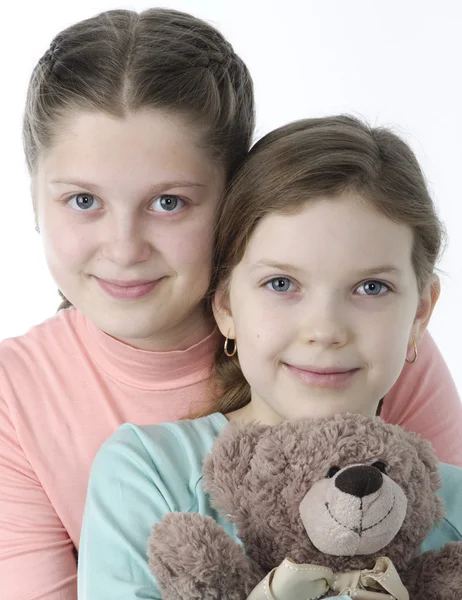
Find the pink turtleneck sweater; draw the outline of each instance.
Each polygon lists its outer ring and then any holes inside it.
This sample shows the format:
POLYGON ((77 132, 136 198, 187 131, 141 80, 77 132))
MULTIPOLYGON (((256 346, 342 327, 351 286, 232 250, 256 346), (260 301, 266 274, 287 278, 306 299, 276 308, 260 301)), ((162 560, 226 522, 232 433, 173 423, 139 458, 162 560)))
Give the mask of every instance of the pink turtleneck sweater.
MULTIPOLYGON (((122 423, 127 421, 144 424, 175 420, 185 415, 191 407, 203 406, 210 396, 209 377, 217 339, 214 334, 185 351, 157 353, 135 349, 113 339, 99 330, 75 309, 69 309, 33 329, 24 336, 0 343, 0 600, 76 600, 76 561, 74 551, 78 546, 88 477, 93 458, 100 445, 122 423)), ((432 339, 427 334, 419 349, 419 360, 413 365, 406 366, 399 380, 386 399, 382 415, 385 419, 419 432, 432 441, 441 461, 462 465, 462 447, 458 441, 462 427, 462 405, 447 368, 432 339)))

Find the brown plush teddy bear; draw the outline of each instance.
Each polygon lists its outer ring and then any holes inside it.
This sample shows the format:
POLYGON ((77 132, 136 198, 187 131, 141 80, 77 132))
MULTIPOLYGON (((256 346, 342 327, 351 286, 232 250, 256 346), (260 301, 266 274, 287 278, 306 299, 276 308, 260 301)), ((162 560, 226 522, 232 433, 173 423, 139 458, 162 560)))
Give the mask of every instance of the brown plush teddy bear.
POLYGON ((387 424, 378 417, 371 418, 358 415, 338 415, 332 419, 286 422, 276 426, 230 423, 216 441, 213 450, 204 463, 203 482, 214 507, 236 525, 240 546, 210 517, 194 513, 171 513, 155 526, 149 544, 150 567, 158 581, 164 600, 303 600, 311 598, 343 595, 360 600, 378 599, 417 600, 460 600, 462 596, 462 542, 450 542, 441 550, 419 554, 421 543, 443 514, 442 504, 435 492, 441 486, 437 459, 429 443, 397 426, 387 424))

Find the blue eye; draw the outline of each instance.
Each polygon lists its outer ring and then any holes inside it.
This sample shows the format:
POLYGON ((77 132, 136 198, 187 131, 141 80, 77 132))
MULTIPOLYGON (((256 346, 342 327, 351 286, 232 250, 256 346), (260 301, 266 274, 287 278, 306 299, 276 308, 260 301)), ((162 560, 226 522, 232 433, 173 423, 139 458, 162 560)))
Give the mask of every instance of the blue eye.
POLYGON ((360 285, 356 290, 359 295, 366 295, 373 296, 382 295, 388 291, 390 291, 390 288, 382 282, 375 280, 369 280, 360 285), (362 289, 364 291, 358 291, 362 289))
POLYGON ((271 286, 271 289, 277 292, 284 292, 291 291, 291 285, 293 290, 295 287, 292 281, 285 277, 275 277, 266 283, 267 286, 271 286))
POLYGON ((158 197, 154 200, 152 205, 154 211, 159 212, 176 212, 185 206, 185 201, 175 195, 169 195, 165 194, 158 197))
POLYGON ((92 194, 86 193, 81 193, 73 195, 68 202, 71 207, 76 210, 83 211, 90 211, 95 210, 100 207, 100 202, 92 194))

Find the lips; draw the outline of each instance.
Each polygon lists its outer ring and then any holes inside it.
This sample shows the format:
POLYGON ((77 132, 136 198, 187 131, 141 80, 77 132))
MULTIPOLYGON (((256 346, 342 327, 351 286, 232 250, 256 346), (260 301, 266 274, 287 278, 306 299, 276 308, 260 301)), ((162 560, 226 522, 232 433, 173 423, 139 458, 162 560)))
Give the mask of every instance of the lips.
POLYGON ((331 374, 335 374, 346 373, 355 370, 355 368, 351 368, 349 367, 345 368, 337 367, 325 367, 307 366, 287 365, 299 370, 304 371, 311 373, 322 374, 326 375, 331 374))
POLYGON ((123 287, 134 287, 151 283, 156 280, 148 279, 140 280, 116 280, 97 278, 99 280, 114 286, 123 287))
POLYGON ((348 386, 353 378, 359 370, 359 368, 341 367, 335 367, 299 366, 291 365, 286 363, 285 366, 289 372, 305 384, 311 386, 329 388, 333 389, 338 388, 344 388, 348 386))
POLYGON ((158 285, 162 278, 155 280, 112 280, 102 279, 95 276, 96 281, 105 292, 112 297, 119 299, 136 299, 147 295, 158 285))

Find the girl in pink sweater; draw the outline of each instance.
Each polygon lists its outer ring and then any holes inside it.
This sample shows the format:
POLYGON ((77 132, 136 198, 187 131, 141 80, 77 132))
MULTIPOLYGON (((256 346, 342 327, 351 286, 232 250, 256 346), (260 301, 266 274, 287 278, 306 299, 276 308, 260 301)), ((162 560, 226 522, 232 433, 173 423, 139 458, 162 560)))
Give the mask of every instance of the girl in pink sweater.
MULTIPOLYGON (((0 598, 8 600, 76 600, 76 556, 89 469, 98 447, 123 421, 142 424, 176 420, 193 410, 206 409, 211 400, 210 374, 215 350, 221 341, 204 301, 209 284, 214 222, 224 188, 250 146, 254 122, 252 85, 248 70, 223 37, 211 26, 189 15, 156 8, 140 14, 128 11, 112 11, 77 24, 58 35, 35 69, 30 83, 24 122, 25 151, 31 177, 35 214, 50 270, 65 299, 65 310, 21 337, 0 344, 0 598)), ((462 464, 462 451, 455 441, 462 426, 462 407, 446 366, 428 334, 420 342, 417 363, 407 366, 385 401, 383 416, 431 439, 442 461, 462 464)))

